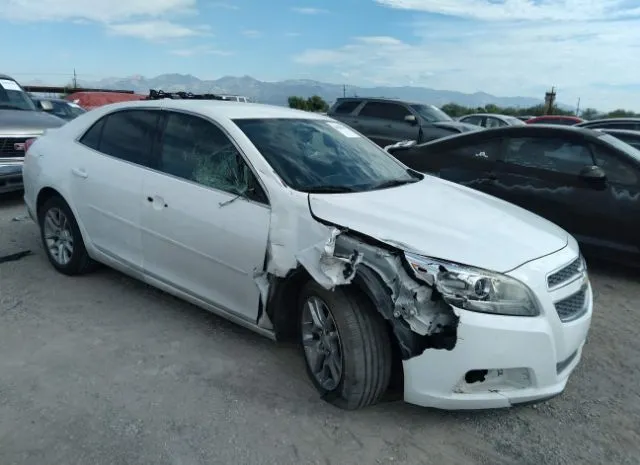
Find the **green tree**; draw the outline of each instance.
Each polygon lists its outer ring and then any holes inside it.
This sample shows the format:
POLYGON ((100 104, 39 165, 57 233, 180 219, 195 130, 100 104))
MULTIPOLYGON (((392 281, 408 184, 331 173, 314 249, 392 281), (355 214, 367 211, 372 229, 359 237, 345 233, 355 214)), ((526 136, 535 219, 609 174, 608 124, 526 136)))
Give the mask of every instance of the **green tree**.
POLYGON ((636 116, 636 113, 622 109, 617 109, 615 110, 610 112, 605 115, 605 118, 617 118, 628 117, 632 117, 636 116))
POLYGON ((307 102, 304 98, 296 96, 290 96, 288 99, 288 104, 290 108, 292 108, 302 110, 308 110, 307 102))
POLYGON ((587 120, 591 120, 595 119, 599 116, 599 112, 596 109, 592 108, 585 108, 587 109, 583 110, 580 116, 583 119, 587 120))
POLYGON ((306 103, 308 111, 319 112, 325 112, 330 108, 326 101, 319 96, 315 95, 307 99, 306 103))

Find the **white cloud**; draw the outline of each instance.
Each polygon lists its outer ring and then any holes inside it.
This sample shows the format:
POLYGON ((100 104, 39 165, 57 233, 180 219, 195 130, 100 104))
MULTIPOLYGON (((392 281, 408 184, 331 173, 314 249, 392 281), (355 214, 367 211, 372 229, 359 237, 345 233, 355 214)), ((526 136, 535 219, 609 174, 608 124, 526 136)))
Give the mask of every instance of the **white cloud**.
POLYGON ((498 1, 489 0, 373 0, 378 4, 392 8, 440 14, 486 20, 518 20, 535 21, 544 20, 577 21, 610 19, 627 17, 640 15, 640 5, 636 2, 625 0, 505 0, 498 1))
POLYGON ((261 32, 256 30, 243 30, 242 33, 245 36, 251 38, 257 38, 262 36, 261 32))
POLYGON ((156 18, 169 14, 176 14, 193 12, 196 6, 196 0, 60 0, 0 0, 0 18, 7 20, 34 21, 82 19, 106 23, 111 22, 119 22, 142 17, 152 17, 156 18))
POLYGON ((634 57, 640 56, 640 18, 617 19, 586 21, 585 17, 595 17, 597 11, 604 11, 609 18, 624 16, 610 8, 613 4, 624 5, 614 0, 535 2, 547 6, 547 10, 535 9, 534 18, 523 22, 521 13, 515 21, 504 17, 518 5, 523 9, 541 8, 526 0, 504 0, 501 10, 495 10, 501 5, 488 6, 493 13, 481 12, 479 6, 489 2, 474 0, 375 0, 381 3, 437 13, 454 10, 460 18, 444 21, 427 16, 416 16, 412 33, 406 40, 384 36, 356 37, 336 49, 308 49, 293 60, 316 72, 317 78, 341 80, 346 74, 353 85, 412 85, 466 92, 484 91, 499 96, 532 96, 542 99, 546 90, 555 85, 558 91, 558 101, 573 105, 580 96, 582 107, 594 106, 604 110, 619 107, 640 110, 640 91, 634 57), (572 21, 554 22, 539 20, 559 11, 560 6, 572 21), (470 16, 477 18, 484 16, 483 20, 469 21, 470 16), (581 11, 571 13, 569 6, 581 11), (636 86, 636 91, 630 91, 629 86, 636 86), (599 10, 598 4, 608 6, 599 10))
POLYGON ((234 54, 232 51, 216 49, 211 47, 205 46, 196 46, 192 47, 179 49, 170 50, 169 53, 173 55, 184 57, 190 57, 202 55, 230 56, 234 54))
POLYGON ((291 9, 293 10, 292 11, 302 14, 309 15, 315 15, 325 13, 329 12, 328 11, 324 9, 304 7, 295 7, 291 9))
POLYGON ((133 37, 153 41, 160 40, 185 38, 195 36, 208 34, 208 26, 200 26, 191 28, 167 21, 156 20, 130 23, 114 24, 107 25, 108 32, 114 35, 133 37))
POLYGON ((238 6, 231 3, 221 2, 213 2, 206 4, 209 6, 231 10, 239 10, 238 6))

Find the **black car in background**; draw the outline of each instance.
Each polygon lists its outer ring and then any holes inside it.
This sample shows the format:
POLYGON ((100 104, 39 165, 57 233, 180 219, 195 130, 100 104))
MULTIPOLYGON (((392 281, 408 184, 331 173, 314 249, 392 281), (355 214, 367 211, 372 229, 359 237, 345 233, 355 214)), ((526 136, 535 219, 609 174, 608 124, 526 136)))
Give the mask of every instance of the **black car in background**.
MULTIPOLYGON (((563 227, 579 241, 586 255, 597 256, 640 266, 640 151, 609 134, 568 126, 536 126, 506 127, 449 137, 428 143, 402 147, 391 147, 386 149, 407 166, 475 189, 505 200, 538 214, 563 227)), ((499 244, 477 244, 481 247, 494 246, 499 254, 499 244)))
POLYGON ((327 115, 352 127, 377 144, 382 147, 404 140, 414 140, 418 142, 423 142, 464 132, 483 130, 479 126, 455 121, 436 106, 419 103, 413 103, 400 100, 381 98, 359 97, 339 98, 330 108, 327 115))
POLYGON ((636 130, 614 129, 595 129, 598 131, 603 132, 609 134, 638 149, 640 149, 640 130, 636 130))
POLYGON ((578 124, 575 126, 592 129, 610 129, 633 130, 640 130, 640 118, 627 117, 629 118, 609 118, 587 121, 578 124))

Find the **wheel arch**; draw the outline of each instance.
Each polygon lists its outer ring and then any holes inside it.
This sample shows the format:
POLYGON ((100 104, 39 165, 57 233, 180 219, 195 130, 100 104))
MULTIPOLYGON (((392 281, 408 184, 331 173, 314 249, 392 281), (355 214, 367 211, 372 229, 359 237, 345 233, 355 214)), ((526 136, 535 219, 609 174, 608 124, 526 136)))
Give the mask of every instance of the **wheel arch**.
POLYGON ((65 202, 73 214, 83 239, 85 246, 88 246, 87 233, 81 220, 73 204, 69 202, 65 195, 58 190, 50 186, 44 186, 39 191, 36 197, 35 212, 36 218, 39 224, 41 209, 48 200, 54 197, 59 197, 65 202))

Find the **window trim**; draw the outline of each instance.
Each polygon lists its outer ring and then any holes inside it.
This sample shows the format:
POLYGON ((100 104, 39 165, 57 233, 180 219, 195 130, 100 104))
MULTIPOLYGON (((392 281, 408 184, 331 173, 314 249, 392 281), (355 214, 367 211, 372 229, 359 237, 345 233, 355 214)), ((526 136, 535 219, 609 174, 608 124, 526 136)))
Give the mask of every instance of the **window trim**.
POLYGON ((522 135, 516 135, 504 137, 502 144, 500 162, 503 166, 515 166, 521 168, 542 171, 564 176, 578 176, 578 174, 573 174, 560 171, 555 171, 539 167, 527 166, 509 162, 507 159, 507 152, 511 141, 515 139, 545 139, 554 138, 563 140, 570 143, 583 145, 587 150, 591 158, 593 165, 596 165, 596 161, 591 141, 586 139, 582 139, 575 137, 566 137, 564 138, 556 136, 549 137, 544 133, 538 133, 540 134, 522 135))
MULTIPOLYGON (((100 131, 100 142, 99 146, 101 145, 104 128, 106 125, 108 118, 117 113, 129 111, 150 111, 159 112, 163 109, 156 107, 143 107, 139 108, 127 108, 114 110, 103 115, 94 121, 90 126, 74 139, 75 142, 83 147, 103 156, 144 169, 153 169, 153 168, 133 162, 111 155, 90 147, 81 142, 81 139, 97 124, 104 119, 105 121, 100 131)), ((162 116, 160 113, 156 123, 156 131, 158 131, 162 116)), ((151 150, 152 162, 154 156, 156 140, 154 140, 151 150)))
POLYGON ((385 121, 402 122, 404 120, 400 120, 375 116, 363 115, 362 112, 366 107, 368 105, 373 103, 374 104, 389 105, 402 107, 406 110, 408 115, 415 115, 414 111, 405 105, 401 103, 395 102, 384 102, 373 100, 368 100, 370 101, 365 101, 363 105, 358 112, 357 116, 359 117, 368 118, 385 121))
MULTIPOLYGON (((157 166, 151 167, 138 164, 107 154, 83 144, 80 140, 101 120, 107 118, 114 114, 125 111, 140 110, 159 112, 159 116, 156 129, 157 133, 153 143, 151 154, 155 165, 158 159, 159 140, 163 135, 166 122, 166 112, 175 112, 182 113, 201 118, 213 124, 220 129, 236 148, 258 181, 267 199, 267 203, 265 203, 243 197, 237 199, 250 202, 256 205, 271 209, 271 199, 263 181, 257 174, 255 168, 248 160, 246 155, 237 142, 230 135, 228 131, 216 122, 207 116, 196 113, 186 110, 169 109, 160 107, 152 107, 143 106, 139 107, 133 107, 116 109, 106 113, 99 117, 87 128, 74 138, 74 142, 84 148, 102 156, 142 169, 147 170, 204 188, 209 189, 232 196, 229 192, 203 185, 196 182, 172 175, 159 170, 157 166)), ((100 133, 100 141, 104 128, 104 124, 100 133)))
MULTIPOLYGON (((266 198, 266 203, 240 196, 239 201, 240 199, 271 209, 271 199, 263 181, 257 174, 257 171, 235 139, 229 133, 226 129, 207 116, 187 110, 179 109, 172 109, 162 108, 163 114, 160 123, 158 139, 154 145, 154 156, 159 162, 159 150, 164 139, 164 134, 168 118, 170 113, 176 113, 194 117, 201 119, 213 125, 221 131, 233 145, 247 165, 260 186, 266 198)), ((164 175, 207 189, 233 196, 235 197, 235 194, 229 192, 218 188, 204 185, 195 181, 170 174, 160 170, 157 167, 152 170, 164 175)))

